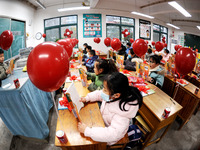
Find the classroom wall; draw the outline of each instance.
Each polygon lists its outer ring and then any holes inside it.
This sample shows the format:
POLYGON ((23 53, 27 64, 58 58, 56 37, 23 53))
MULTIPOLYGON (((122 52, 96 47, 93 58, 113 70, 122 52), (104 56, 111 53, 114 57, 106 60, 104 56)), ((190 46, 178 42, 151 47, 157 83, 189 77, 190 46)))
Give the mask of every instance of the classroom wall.
POLYGON ((21 20, 26 22, 26 30, 25 28, 26 33, 29 33, 29 36, 26 41, 26 45, 27 47, 32 46, 33 41, 34 43, 34 37, 33 39, 34 34, 33 29, 34 23, 34 19, 33 21, 35 11, 32 7, 27 5, 22 2, 18 1, 10 1, 6 0, 4 1, 0 1, 0 17, 6 17, 14 19, 21 20))

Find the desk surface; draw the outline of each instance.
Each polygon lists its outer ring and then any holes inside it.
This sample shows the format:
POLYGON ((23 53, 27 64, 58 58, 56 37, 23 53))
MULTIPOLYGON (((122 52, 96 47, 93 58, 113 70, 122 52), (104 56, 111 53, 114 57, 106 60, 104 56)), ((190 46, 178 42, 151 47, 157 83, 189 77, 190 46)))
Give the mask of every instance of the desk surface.
MULTIPOLYGON (((58 146, 75 146, 88 145, 100 143, 94 141, 90 138, 86 137, 78 131, 77 126, 78 121, 77 121, 71 111, 70 113, 67 108, 64 110, 59 110, 59 115, 62 122, 62 126, 60 123, 59 118, 57 121, 57 127, 56 131, 60 130, 64 130, 65 134, 66 133, 68 140, 69 141, 65 144, 61 144, 55 136, 55 145, 58 146), (63 129, 62 127, 63 125, 63 129)), ((92 127, 105 127, 104 122, 102 117, 97 103, 87 103, 80 111, 80 115, 82 122, 84 122, 87 126, 92 127)), ((80 96, 86 96, 89 92, 86 87, 83 87, 81 82, 75 82, 75 86, 80 96)), ((71 84, 67 83, 66 86, 68 86, 71 84)))
POLYGON ((171 111, 169 117, 174 114, 178 112, 181 108, 182 110, 182 106, 180 105, 174 100, 164 92, 160 89, 156 87, 156 86, 152 84, 148 84, 148 85, 151 89, 155 90, 155 93, 147 96, 143 97, 143 104, 145 104, 149 109, 160 121, 164 120, 164 118, 162 116, 163 113, 165 108, 168 107, 170 107, 171 111), (171 99, 173 100, 170 100, 171 99))

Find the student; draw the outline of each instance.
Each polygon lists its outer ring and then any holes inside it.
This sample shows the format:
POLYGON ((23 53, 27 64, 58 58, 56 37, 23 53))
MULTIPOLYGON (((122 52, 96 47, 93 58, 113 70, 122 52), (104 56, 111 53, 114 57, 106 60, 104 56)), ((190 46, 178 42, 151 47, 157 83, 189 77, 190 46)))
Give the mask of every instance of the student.
POLYGON ((124 137, 127 132, 129 125, 130 120, 135 117, 137 113, 139 108, 142 104, 143 99, 141 94, 139 90, 135 87, 129 86, 128 79, 126 76, 118 72, 114 72, 106 77, 103 84, 104 86, 103 90, 97 90, 88 94, 86 97, 83 97, 79 100, 82 102, 87 102, 102 101, 102 104, 100 110, 106 127, 89 127, 84 124, 79 122, 78 124, 78 128, 79 132, 84 133, 85 136, 91 138, 95 141, 102 142, 107 142, 108 145, 112 145, 116 143, 121 139, 124 137))
POLYGON ((126 53, 126 47, 122 44, 121 43, 121 47, 118 51, 118 55, 125 55, 126 53))
POLYGON ((88 45, 86 48, 86 52, 83 56, 83 57, 82 61, 84 62, 85 65, 85 63, 89 57, 88 52, 92 50, 92 47, 88 45))
POLYGON ((127 46, 126 53, 128 56, 129 51, 132 47, 131 48, 131 43, 128 42, 126 45, 127 46))
POLYGON ((166 63, 169 59, 169 58, 171 55, 168 49, 165 49, 164 52, 163 59, 166 63))
POLYGON ((91 91, 99 90, 103 89, 103 80, 106 75, 106 74, 110 74, 114 72, 118 72, 118 70, 112 59, 97 59, 94 64, 94 73, 87 72, 86 75, 87 73, 87 79, 92 81, 92 83, 88 86, 88 90, 91 91))
POLYGON ((149 60, 150 67, 149 76, 145 79, 149 82, 155 85, 160 88, 163 86, 164 78, 164 69, 160 66, 160 62, 162 58, 162 56, 154 55, 152 56, 150 56, 150 62, 149 60))
POLYGON ((86 47, 89 45, 86 43, 84 43, 83 46, 84 47, 83 54, 87 54, 86 47))
POLYGON ((90 50, 88 53, 89 58, 86 60, 85 65, 87 69, 88 72, 94 72, 94 63, 96 59, 97 61, 98 57, 95 52, 94 50, 90 50))
POLYGON ((137 58, 138 58, 135 54, 132 48, 130 48, 128 55, 127 60, 124 61, 124 66, 123 64, 122 69, 126 69, 132 71, 136 71, 136 61, 132 62, 132 59, 137 58))
POLYGON ((6 76, 11 73, 9 69, 8 70, 8 66, 4 63, 4 52, 0 47, 0 81, 8 77, 6 76))
POLYGON ((148 48, 147 52, 145 56, 145 58, 148 62, 150 57, 151 56, 155 54, 153 53, 151 48, 148 48))

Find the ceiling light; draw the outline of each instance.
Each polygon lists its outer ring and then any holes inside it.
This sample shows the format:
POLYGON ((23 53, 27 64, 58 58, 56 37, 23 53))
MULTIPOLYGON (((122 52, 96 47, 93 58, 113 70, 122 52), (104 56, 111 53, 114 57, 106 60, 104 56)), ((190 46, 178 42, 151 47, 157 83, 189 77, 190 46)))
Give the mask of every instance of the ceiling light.
POLYGON ((200 26, 198 26, 197 27, 200 31, 200 26))
POLYGON ((68 8, 62 8, 58 9, 58 12, 67 11, 77 10, 90 9, 90 7, 72 7, 68 8))
POLYGON ((176 2, 175 1, 169 2, 167 3, 176 9, 186 17, 192 17, 185 9, 176 2))
POLYGON ((168 23, 166 23, 167 25, 177 29, 181 29, 180 28, 172 24, 168 23))
POLYGON ((130 12, 133 14, 145 17, 152 19, 155 19, 153 18, 155 17, 151 16, 137 12, 130 12))
POLYGON ((35 1, 41 8, 46 9, 46 7, 38 0, 35 1))

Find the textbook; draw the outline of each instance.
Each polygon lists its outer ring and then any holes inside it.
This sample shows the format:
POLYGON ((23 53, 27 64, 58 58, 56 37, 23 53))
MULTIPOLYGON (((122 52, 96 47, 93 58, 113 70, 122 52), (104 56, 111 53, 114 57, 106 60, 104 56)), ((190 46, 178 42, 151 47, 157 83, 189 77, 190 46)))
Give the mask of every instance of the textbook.
POLYGON ((79 68, 79 72, 81 80, 83 87, 86 87, 87 85, 87 78, 85 70, 83 68, 79 68))

